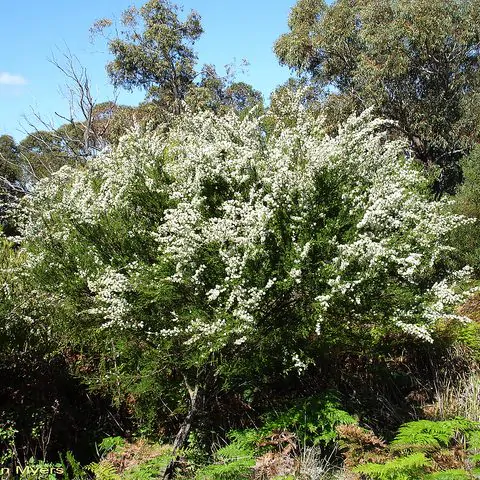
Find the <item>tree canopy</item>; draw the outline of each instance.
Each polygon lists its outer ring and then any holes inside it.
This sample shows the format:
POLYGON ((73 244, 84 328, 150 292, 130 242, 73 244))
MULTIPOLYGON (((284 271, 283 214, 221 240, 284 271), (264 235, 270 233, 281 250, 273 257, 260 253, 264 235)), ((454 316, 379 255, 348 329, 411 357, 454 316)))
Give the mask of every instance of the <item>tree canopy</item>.
MULTIPOLYGON (((196 77, 195 69, 197 58, 193 45, 203 32, 199 15, 192 11, 183 22, 179 17, 179 8, 167 0, 151 0, 139 9, 131 7, 122 14, 122 23, 124 28, 123 37, 112 38, 109 42, 109 48, 115 59, 107 65, 107 70, 115 86, 122 86, 126 88, 141 87, 146 89, 150 98, 160 101, 177 112, 181 109, 181 103, 196 77)), ((94 29, 102 29, 112 23, 108 20, 101 20, 96 22, 94 29)))
POLYGON ((479 102, 480 6, 477 0, 436 0, 427 2, 423 0, 338 0, 329 5, 322 0, 299 0, 292 10, 289 19, 290 32, 281 36, 275 44, 275 51, 281 62, 301 73, 309 75, 330 90, 330 94, 325 109, 335 123, 351 113, 373 106, 377 115, 397 121, 402 134, 406 135, 417 157, 427 164, 436 162, 442 165, 458 160, 478 137, 477 115, 479 102))
POLYGON ((0 177, 9 182, 13 182, 19 178, 20 173, 20 166, 18 146, 13 138, 8 135, 2 135, 0 138, 0 177))
POLYGON ((0 136, 0 225, 7 234, 13 233, 11 224, 8 218, 11 207, 15 204, 17 199, 24 191, 25 172, 23 171, 20 151, 19 147, 13 138, 7 134, 0 136))

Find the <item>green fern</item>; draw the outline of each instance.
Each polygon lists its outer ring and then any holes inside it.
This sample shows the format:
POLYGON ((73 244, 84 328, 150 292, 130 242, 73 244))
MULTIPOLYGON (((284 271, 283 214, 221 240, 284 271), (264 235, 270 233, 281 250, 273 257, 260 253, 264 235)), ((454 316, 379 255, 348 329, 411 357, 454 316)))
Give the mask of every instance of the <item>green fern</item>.
POLYGON ((215 464, 209 465, 197 471, 195 478, 197 480, 248 480, 252 478, 253 471, 253 467, 256 463, 254 459, 247 459, 237 460, 224 464, 215 464))
POLYGON ((196 480, 239 480, 252 478, 252 468, 256 462, 255 457, 256 453, 255 448, 255 444, 258 438, 258 433, 254 430, 245 430, 243 431, 235 431, 228 433, 231 443, 217 450, 214 455, 215 463, 204 467, 200 469, 196 472, 196 480))
POLYGON ((63 454, 59 454, 61 464, 64 472, 63 475, 63 480, 81 480, 88 477, 87 473, 82 467, 79 461, 76 459, 71 451, 67 451, 65 455, 65 460, 62 455, 63 454))
POLYGON ((171 459, 171 454, 166 454, 154 458, 138 465, 136 465, 123 472, 121 476, 122 480, 151 480, 159 478, 165 470, 169 463, 171 459))
POLYGON ((122 437, 117 436, 115 437, 107 437, 102 440, 98 445, 98 450, 101 457, 105 457, 108 453, 124 446, 126 442, 122 437))
POLYGON ((437 480, 472 479, 471 474, 463 469, 451 470, 427 474, 426 468, 433 465, 433 461, 424 455, 432 450, 437 450, 455 445, 459 445, 465 448, 468 444, 470 449, 477 449, 480 445, 480 423, 461 418, 446 421, 437 421, 421 420, 405 424, 401 426, 397 435, 390 445, 391 452, 400 451, 417 450, 417 452, 391 460, 383 464, 370 463, 357 467, 354 471, 365 475, 374 480, 403 480, 414 479, 437 480))
POLYGON ((353 469, 354 473, 360 473, 374 480, 405 480, 420 479, 426 468, 432 465, 432 461, 426 458, 424 454, 419 452, 405 457, 401 457, 387 462, 385 464, 369 463, 360 466, 353 469))
POLYGON ((468 439, 468 443, 470 448, 473 449, 480 450, 480 429, 469 432, 468 439))
POLYGON ((446 470, 448 471, 437 472, 427 475, 424 477, 424 480, 471 480, 472 476, 468 472, 464 470, 446 470))
POLYGON ((110 462, 103 461, 99 463, 90 463, 86 468, 93 473, 95 480, 119 480, 122 478, 117 473, 115 468, 110 462))
POLYGON ((289 431, 295 433, 302 442, 315 445, 321 444, 326 446, 337 438, 336 426, 344 424, 354 424, 358 421, 342 408, 336 392, 328 391, 322 395, 306 398, 287 410, 277 414, 267 416, 264 427, 260 431, 263 437, 268 437, 271 432, 277 430, 289 431))
POLYGON ((446 421, 439 421, 421 420, 407 423, 401 426, 397 435, 390 445, 395 449, 399 449, 418 448, 426 450, 431 449, 439 449, 443 447, 448 447, 460 434, 467 438, 473 434, 473 432, 478 431, 479 423, 460 418, 446 421))

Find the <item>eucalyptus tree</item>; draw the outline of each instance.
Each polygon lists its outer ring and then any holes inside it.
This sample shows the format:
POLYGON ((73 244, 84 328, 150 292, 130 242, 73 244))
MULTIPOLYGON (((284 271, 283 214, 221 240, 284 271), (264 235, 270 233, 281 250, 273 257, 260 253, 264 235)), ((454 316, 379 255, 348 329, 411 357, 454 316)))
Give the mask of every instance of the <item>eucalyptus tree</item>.
MULTIPOLYGON (((107 70, 114 85, 127 88, 140 87, 145 89, 149 97, 169 108, 176 114, 182 110, 182 101, 197 75, 195 69, 197 58, 193 46, 203 32, 200 16, 193 10, 184 21, 179 18, 179 7, 166 0, 150 0, 140 8, 132 7, 123 12, 121 21, 124 29, 120 35, 110 39, 108 45, 115 59, 107 65, 107 70)), ((102 31, 113 24, 110 19, 103 19, 96 22, 91 31, 95 32, 102 31)))
POLYGON ((2 228, 7 234, 11 234, 15 231, 8 214, 17 201, 25 192, 25 179, 19 146, 11 135, 2 135, 0 138, 0 233, 2 228))
POLYGON ((19 177, 19 155, 18 146, 14 139, 9 135, 2 135, 0 138, 0 178, 9 182, 13 182, 19 177))
POLYGON ((377 115, 395 120, 400 131, 407 137, 416 156, 426 164, 438 163, 443 166, 456 162, 478 137, 480 34, 480 2, 476 0, 338 0, 329 5, 324 0, 298 0, 289 17, 289 32, 281 36, 275 43, 275 52, 282 63, 322 83, 330 93, 324 109, 334 124, 351 114, 373 106, 377 115))

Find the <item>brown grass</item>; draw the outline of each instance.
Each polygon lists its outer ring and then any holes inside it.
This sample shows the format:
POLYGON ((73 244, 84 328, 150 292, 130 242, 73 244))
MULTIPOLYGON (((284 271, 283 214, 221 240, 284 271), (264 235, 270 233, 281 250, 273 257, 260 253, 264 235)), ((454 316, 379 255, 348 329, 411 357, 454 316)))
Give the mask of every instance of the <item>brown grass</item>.
POLYGON ((480 323, 480 293, 476 293, 469 298, 465 303, 460 306, 457 310, 459 314, 467 317, 475 321, 480 323))
POLYGON ((141 439, 132 443, 128 443, 120 449, 108 453, 104 460, 113 465, 118 473, 121 473, 128 469, 153 459, 159 456, 164 455, 172 450, 172 446, 166 445, 152 444, 142 439, 141 439))

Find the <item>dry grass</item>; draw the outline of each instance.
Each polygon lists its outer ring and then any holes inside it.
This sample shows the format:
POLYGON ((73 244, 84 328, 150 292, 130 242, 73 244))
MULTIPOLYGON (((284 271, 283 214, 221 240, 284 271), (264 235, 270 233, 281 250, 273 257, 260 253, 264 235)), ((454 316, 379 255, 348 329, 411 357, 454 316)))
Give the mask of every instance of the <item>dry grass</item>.
POLYGON ((157 457, 162 456, 168 453, 172 450, 172 446, 166 445, 152 444, 142 439, 141 439, 133 443, 128 443, 120 449, 117 449, 108 453, 104 460, 114 466, 117 472, 121 473, 131 468, 144 463, 157 457))
POLYGON ((346 479, 345 472, 341 472, 333 462, 338 451, 334 450, 327 456, 325 456, 319 447, 306 447, 301 452, 298 463, 298 467, 297 478, 303 480, 340 480, 341 478, 346 479), (342 474, 342 477, 338 476, 342 474))
POLYGON ((457 310, 460 315, 464 315, 472 320, 480 323, 480 293, 476 293, 469 298, 464 304, 460 306, 457 310))
POLYGON ((442 420, 451 419, 460 416, 473 421, 480 421, 480 372, 476 369, 475 371, 465 374, 454 380, 448 379, 440 382, 436 382, 435 389, 435 399, 433 403, 425 406, 423 410, 427 417, 434 420, 442 420))

